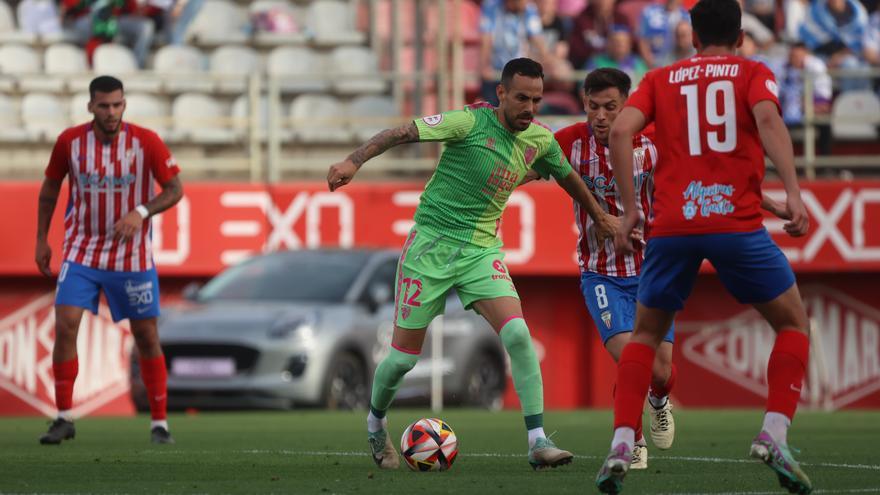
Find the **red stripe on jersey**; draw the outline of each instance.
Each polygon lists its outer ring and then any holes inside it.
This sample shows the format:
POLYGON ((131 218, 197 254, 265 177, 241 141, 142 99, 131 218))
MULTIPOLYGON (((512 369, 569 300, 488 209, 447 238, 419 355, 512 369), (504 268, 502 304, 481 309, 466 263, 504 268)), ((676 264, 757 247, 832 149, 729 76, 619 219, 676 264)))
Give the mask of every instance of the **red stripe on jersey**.
MULTIPOLYGON (((607 176, 607 171, 608 167, 604 151, 604 147, 591 135, 589 139, 590 163, 596 163, 597 170, 590 175, 594 177, 601 175, 607 176)), ((598 251, 596 254, 598 271, 603 274, 612 275, 609 265, 609 259, 613 260, 615 254, 613 250, 609 252, 605 247, 605 243, 599 240, 595 237, 598 244, 598 251)), ((609 204, 605 199, 604 194, 593 195, 597 197, 599 204, 605 212, 609 212, 609 204)), ((595 236, 595 226, 590 234, 595 236)))
MULTIPOLYGON (((138 244, 139 254, 139 270, 144 272, 152 262, 148 258, 148 253, 146 248, 150 235, 151 223, 149 219, 144 219, 139 233, 140 241, 138 244)), ((139 204, 145 204, 151 199, 152 195, 154 178, 150 167, 142 161, 142 173, 138 175, 139 185, 141 188, 141 199, 139 204)))
MULTIPOLYGON (((94 255, 93 265, 101 269, 106 269, 105 244, 108 244, 108 238, 112 230, 107 228, 108 214, 108 196, 112 196, 112 192, 109 194, 99 194, 98 221, 101 230, 101 234, 99 234, 94 255)), ((100 147, 101 151, 98 155, 100 158, 99 176, 103 178, 112 178, 109 173, 112 169, 113 165, 113 153, 114 147, 112 143, 105 145, 103 142, 100 147)))

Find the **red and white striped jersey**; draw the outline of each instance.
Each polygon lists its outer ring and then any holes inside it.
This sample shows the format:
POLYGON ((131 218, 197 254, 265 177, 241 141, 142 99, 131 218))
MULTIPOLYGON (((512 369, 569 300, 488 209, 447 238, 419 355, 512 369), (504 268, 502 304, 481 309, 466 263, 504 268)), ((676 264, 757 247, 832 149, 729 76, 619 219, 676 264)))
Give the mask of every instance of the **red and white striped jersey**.
MULTIPOLYGON (((588 123, 583 122, 561 129, 555 134, 556 138, 573 168, 581 177, 603 210, 614 216, 623 216, 623 210, 619 193, 617 189, 610 161, 610 149, 595 138, 588 123)), ((596 236, 594 222, 587 212, 574 201, 574 213, 579 232, 577 248, 580 270, 616 277, 626 277, 639 275, 643 261, 644 242, 634 242, 635 253, 619 257, 615 252, 612 238, 600 243, 596 236)), ((646 214, 650 214, 654 165, 657 159, 657 152, 649 132, 634 136, 634 167, 633 174, 640 219, 638 227, 644 230, 646 214)))
POLYGON ((123 243, 114 239, 113 225, 137 206, 146 203, 155 196, 153 181, 164 184, 180 172, 172 154, 153 131, 124 122, 116 138, 111 142, 103 142, 96 136, 91 123, 68 128, 58 137, 45 173, 46 177, 59 180, 69 175, 69 199, 65 214, 65 231, 63 259, 93 268, 114 271, 144 271, 153 268, 151 245, 151 223, 148 218, 132 240, 123 243))

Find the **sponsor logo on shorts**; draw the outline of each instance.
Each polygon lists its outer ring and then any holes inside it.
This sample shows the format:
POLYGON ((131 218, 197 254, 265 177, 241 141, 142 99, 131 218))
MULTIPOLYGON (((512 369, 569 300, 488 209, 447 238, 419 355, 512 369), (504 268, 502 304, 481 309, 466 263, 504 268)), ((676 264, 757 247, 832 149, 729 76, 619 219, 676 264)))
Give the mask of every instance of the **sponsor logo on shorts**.
POLYGON ((411 313, 411 307, 407 306, 403 306, 400 311, 400 315, 405 321, 411 313))
POLYGON ((510 277, 507 272, 506 268, 501 260, 494 260, 492 265, 495 270, 499 272, 499 274, 493 274, 491 278, 493 280, 501 280, 512 281, 510 277))
POLYGON ((128 297, 130 306, 148 305, 153 303, 153 281, 138 283, 129 279, 124 283, 124 288, 128 297))
POLYGON ((606 310, 601 313, 601 318, 606 327, 606 328, 610 330, 612 326, 612 316, 611 312, 606 310))

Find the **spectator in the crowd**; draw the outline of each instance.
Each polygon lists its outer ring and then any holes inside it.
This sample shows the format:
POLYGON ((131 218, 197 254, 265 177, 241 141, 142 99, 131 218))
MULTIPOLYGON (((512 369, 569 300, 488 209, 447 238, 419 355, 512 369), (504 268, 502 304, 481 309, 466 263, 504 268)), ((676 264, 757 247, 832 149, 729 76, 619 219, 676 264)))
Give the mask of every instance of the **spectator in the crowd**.
POLYGON ((543 61, 549 59, 542 31, 541 20, 535 5, 525 0, 486 0, 482 5, 480 28, 482 35, 481 53, 482 81, 481 95, 485 101, 497 106, 496 88, 499 80, 498 74, 509 60, 529 56, 531 52, 536 52, 538 60, 543 61))
POLYGON ((741 24, 741 29, 745 32, 750 33, 754 41, 758 46, 762 50, 769 48, 771 44, 775 41, 774 30, 768 27, 757 17, 751 13, 745 10, 745 0, 738 0, 742 9, 741 24))
POLYGON ((544 69, 547 74, 550 90, 559 89, 570 90, 574 86, 571 75, 572 68, 568 60, 569 45, 568 40, 571 29, 571 21, 558 15, 558 0, 535 0, 542 23, 542 34, 545 42, 547 53, 547 59, 543 60, 544 69))
POLYGON ((743 7, 743 13, 749 13, 755 17, 768 29, 772 31, 776 30, 776 0, 745 0, 743 7))
MULTIPOLYGON (((877 64, 880 60, 880 47, 871 37, 867 12, 862 4, 855 0, 813 0, 804 22, 799 29, 800 40, 813 52, 823 57, 831 69, 856 69, 865 68, 868 63, 877 64)), ((869 87, 869 80, 865 78, 842 78, 840 82, 842 90, 857 89, 869 87)))
POLYGON ((788 42, 792 42, 800 40, 800 26, 804 23, 810 4, 809 0, 783 0, 784 22, 784 28, 782 34, 782 38, 788 42))
POLYGON ((62 0, 59 4, 59 17, 61 21, 62 30, 65 38, 74 43, 81 46, 85 46, 92 33, 92 25, 90 13, 90 6, 94 0, 62 0))
MULTIPOLYGON (((826 65, 820 58, 812 54, 804 43, 795 43, 790 48, 788 60, 778 68, 776 74, 779 91, 779 100, 782 111, 783 121, 791 128, 799 128, 803 126, 804 120, 804 82, 805 74, 809 74, 813 82, 813 102, 816 115, 829 115, 831 111, 832 89, 832 82, 826 65)), ((817 125, 817 153, 822 154, 831 154, 831 133, 830 124, 817 125)))
POLYGON ((115 41, 130 47, 140 68, 144 68, 148 54, 154 38, 155 27, 151 19, 144 15, 138 2, 134 0, 90 0, 89 4, 91 20, 91 36, 86 44, 86 51, 90 61, 95 50, 101 44, 115 41))
POLYGON ((592 70, 598 68, 615 68, 621 70, 629 75, 635 87, 647 71, 648 67, 643 59, 633 52, 633 43, 632 36, 628 27, 624 25, 614 25, 608 39, 607 52, 593 56, 587 63, 586 70, 592 70))
POLYGON ((156 30, 160 35, 160 39, 165 43, 171 45, 182 45, 185 40, 186 31, 204 4, 204 0, 148 0, 146 14, 154 21, 156 30))
POLYGON ((23 0, 17 7, 17 14, 19 27, 22 31, 43 36, 59 35, 62 31, 57 4, 52 0, 23 0))
POLYGON ((583 67, 589 58, 595 54, 603 53, 606 49, 607 38, 613 25, 626 23, 626 19, 615 13, 615 0, 590 0, 586 8, 575 18, 573 28, 569 40, 570 53, 569 60, 574 67, 583 67))
POLYGON ((572 18, 576 16, 585 9, 588 3, 587 0, 559 0, 559 4, 558 6, 560 15, 568 18, 572 18))
POLYGON ((676 61, 691 57, 697 53, 693 46, 692 35, 693 30, 689 21, 682 20, 675 26, 675 43, 672 52, 668 53, 666 57, 658 61, 658 65, 662 66, 670 64, 676 61))
POLYGON ((691 22, 687 11, 682 5, 682 0, 666 0, 665 4, 650 4, 642 12, 638 36, 639 40, 639 53, 649 67, 653 68, 662 65, 660 62, 671 57, 675 42, 674 35, 675 27, 682 21, 691 22))

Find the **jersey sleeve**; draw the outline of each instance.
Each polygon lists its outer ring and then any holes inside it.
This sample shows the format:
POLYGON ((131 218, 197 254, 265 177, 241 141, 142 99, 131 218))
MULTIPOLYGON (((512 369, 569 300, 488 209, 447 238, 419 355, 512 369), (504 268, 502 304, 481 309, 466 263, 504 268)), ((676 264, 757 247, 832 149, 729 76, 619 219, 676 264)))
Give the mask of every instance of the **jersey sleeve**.
POLYGON ((147 144, 148 148, 148 165, 154 176, 159 184, 164 184, 180 173, 180 170, 175 159, 165 144, 158 135, 150 131, 147 135, 149 136, 147 144))
POLYGON ((772 101, 781 113, 781 109, 778 97, 778 87, 773 73, 763 63, 756 63, 753 67, 751 77, 748 83, 748 87, 747 100, 749 109, 753 108, 757 103, 764 100, 768 100, 772 101))
POLYGON ((555 179, 560 180, 571 174, 572 169, 559 144, 555 139, 551 139, 550 144, 545 152, 541 156, 537 158, 532 168, 538 172, 542 178, 547 179, 552 175, 555 179))
POLYGON ((52 151, 49 162, 45 171, 45 177, 61 181, 69 172, 70 164, 70 143, 66 136, 63 132, 57 139, 52 151))
POLYGON ((443 113, 414 120, 419 133, 419 141, 454 141, 463 139, 469 134, 475 123, 475 117, 471 111, 467 110, 457 110, 443 113))
POLYGON ((642 79, 636 90, 631 93, 626 101, 625 106, 633 107, 641 111, 645 117, 648 124, 654 121, 655 105, 655 91, 654 82, 656 74, 656 70, 647 73, 642 79))

